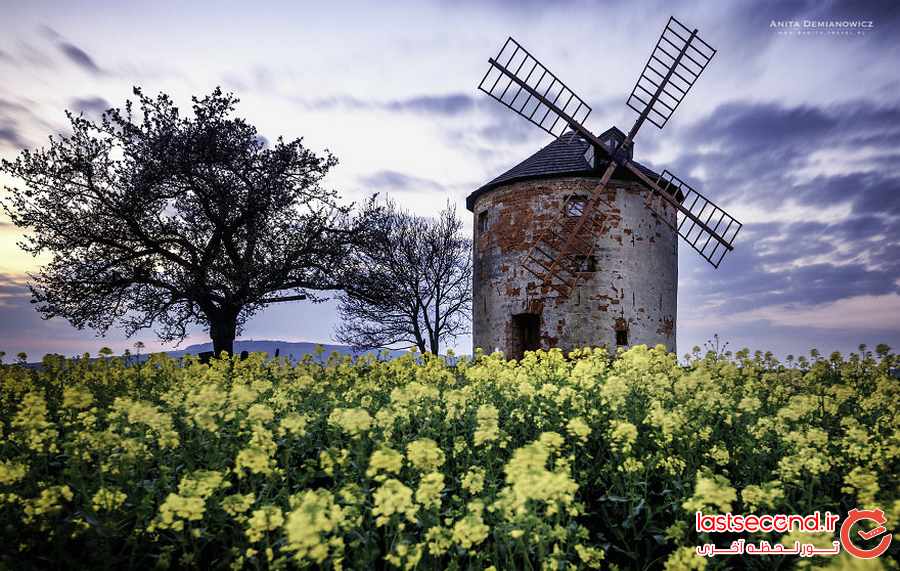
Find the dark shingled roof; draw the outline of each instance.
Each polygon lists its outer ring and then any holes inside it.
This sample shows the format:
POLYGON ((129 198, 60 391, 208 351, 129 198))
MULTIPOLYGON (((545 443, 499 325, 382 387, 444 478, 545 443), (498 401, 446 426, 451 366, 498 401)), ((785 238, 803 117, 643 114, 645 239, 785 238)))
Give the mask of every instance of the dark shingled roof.
MULTIPOLYGON (((569 131, 520 163, 479 188, 469 195, 466 200, 466 208, 472 212, 476 200, 483 194, 499 186, 524 180, 565 176, 601 176, 608 163, 608 154, 601 148, 592 167, 584 156, 591 144, 574 131, 569 131)), ((619 168, 615 171, 613 177, 622 180, 640 180, 628 170, 619 168)), ((646 167, 633 161, 650 179, 657 179, 658 175, 646 167)), ((624 134, 613 126, 599 138, 613 130, 624 139, 624 134)))

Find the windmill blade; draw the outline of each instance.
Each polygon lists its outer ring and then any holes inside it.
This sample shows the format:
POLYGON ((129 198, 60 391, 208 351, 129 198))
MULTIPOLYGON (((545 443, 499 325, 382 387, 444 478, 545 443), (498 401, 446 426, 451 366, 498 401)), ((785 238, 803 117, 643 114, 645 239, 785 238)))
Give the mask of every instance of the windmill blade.
POLYGON ((726 254, 733 249, 733 243, 742 225, 732 216, 682 180, 666 170, 654 181, 632 163, 628 162, 624 166, 654 189, 658 195, 678 211, 677 223, 673 225, 664 211, 652 202, 649 206, 654 213, 671 227, 705 259, 717 269, 726 254))
POLYGON ((627 105, 659 128, 664 127, 687 93, 705 69, 717 51, 699 37, 695 28, 693 31, 671 16, 627 101, 627 105))
POLYGON ((585 129, 582 125, 592 110, 587 104, 517 42, 510 36, 496 57, 489 59, 490 66, 479 86, 481 90, 553 136, 558 137, 570 127, 585 129))
POLYGON ((672 195, 680 198, 681 205, 693 216, 682 215, 676 229, 687 242, 714 266, 718 267, 725 254, 733 248, 733 243, 742 225, 736 219, 688 184, 667 170, 664 170, 657 180, 657 184, 672 195))

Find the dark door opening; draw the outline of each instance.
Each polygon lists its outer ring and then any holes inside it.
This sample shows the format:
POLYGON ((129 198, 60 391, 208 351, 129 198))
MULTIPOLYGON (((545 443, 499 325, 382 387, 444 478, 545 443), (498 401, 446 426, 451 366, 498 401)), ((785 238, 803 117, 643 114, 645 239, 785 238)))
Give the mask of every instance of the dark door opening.
POLYGON ((616 345, 619 347, 626 347, 629 345, 628 330, 628 325, 624 318, 618 318, 614 326, 616 338, 616 345))
POLYGON ((540 316, 536 314, 526 313, 512 315, 510 342, 508 359, 521 359, 526 351, 532 351, 540 348, 540 316))

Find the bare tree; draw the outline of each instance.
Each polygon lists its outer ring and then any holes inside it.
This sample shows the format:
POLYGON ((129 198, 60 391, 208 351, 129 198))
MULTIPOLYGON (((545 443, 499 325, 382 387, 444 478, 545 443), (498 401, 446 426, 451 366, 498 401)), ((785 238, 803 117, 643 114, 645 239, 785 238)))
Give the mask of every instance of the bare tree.
POLYGON ((472 294, 471 269, 471 241, 463 236, 461 221, 449 203, 436 219, 414 216, 389 200, 379 213, 376 235, 368 248, 360 249, 355 260, 355 275, 346 284, 345 292, 340 295, 339 315, 343 319, 336 332, 336 339, 361 349, 417 347, 421 352, 439 353, 442 344, 468 332, 472 294))
POLYGON ((51 259, 29 281, 34 301, 45 318, 62 316, 78 328, 89 327, 102 333, 117 322, 129 333, 152 326, 164 341, 183 340, 192 324, 208 327, 215 351, 230 351, 244 321, 267 304, 319 298, 315 292, 340 288, 352 250, 364 243, 369 214, 354 218, 348 206, 339 205, 336 193, 321 186, 322 179, 337 161, 327 150, 321 157, 303 146, 301 139, 266 144, 253 126, 232 115, 238 99, 217 89, 202 99, 193 98, 193 117, 183 117, 168 95, 149 98, 135 88, 139 110, 129 100, 123 109, 109 109, 97 123, 69 113, 72 134, 51 138, 49 148, 23 152, 15 161, 3 161, 0 170, 18 179, 25 188, 11 188, 3 206, 15 224, 28 232, 21 248, 33 254, 50 253, 51 259))

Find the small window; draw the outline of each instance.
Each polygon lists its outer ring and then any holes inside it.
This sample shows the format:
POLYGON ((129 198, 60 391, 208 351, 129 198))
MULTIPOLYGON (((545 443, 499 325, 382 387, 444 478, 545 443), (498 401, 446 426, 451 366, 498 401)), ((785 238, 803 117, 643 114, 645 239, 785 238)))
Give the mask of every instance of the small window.
POLYGON ((592 255, 588 256, 580 255, 575 258, 579 273, 580 272, 596 272, 596 257, 592 255))
POLYGON ((587 202, 586 196, 571 196, 566 204, 566 216, 571 217, 580 217, 584 212, 587 202))
POLYGON ((486 231, 488 226, 488 213, 486 210, 479 213, 478 218, 478 230, 480 234, 486 231))
POLYGON ((595 168, 595 155, 594 144, 590 144, 584 154, 585 160, 591 168, 595 168))

